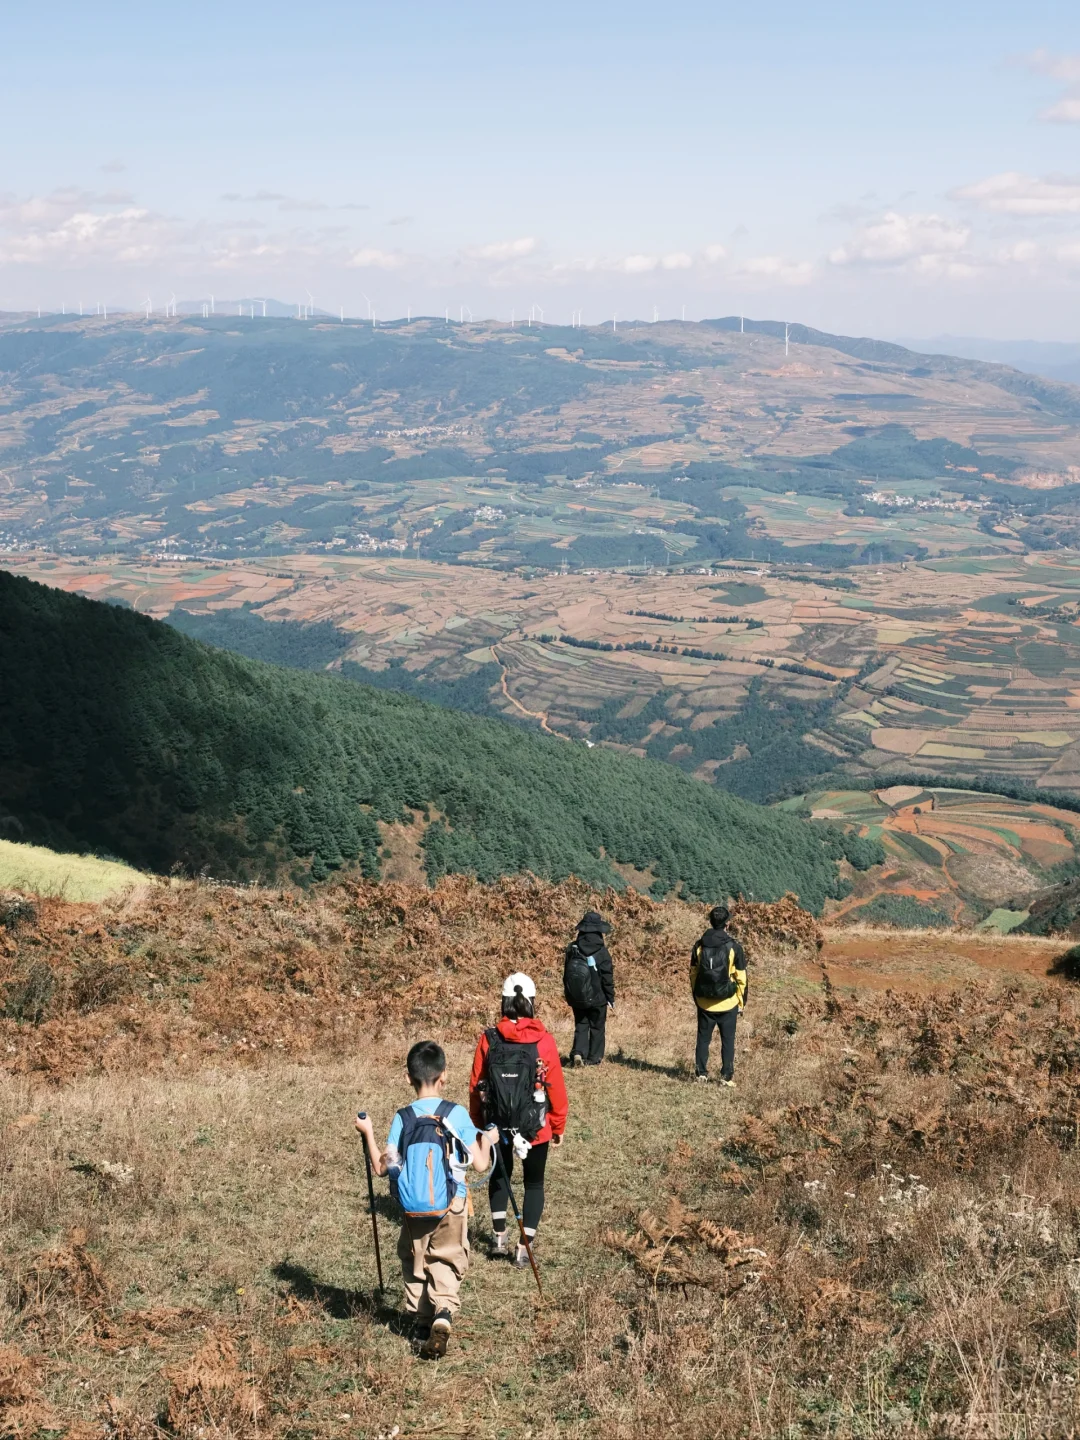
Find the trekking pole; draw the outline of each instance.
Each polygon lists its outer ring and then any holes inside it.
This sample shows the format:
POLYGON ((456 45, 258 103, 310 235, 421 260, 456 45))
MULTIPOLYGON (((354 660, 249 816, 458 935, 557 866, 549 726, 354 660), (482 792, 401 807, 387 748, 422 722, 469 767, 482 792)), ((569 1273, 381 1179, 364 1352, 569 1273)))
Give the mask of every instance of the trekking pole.
MULTIPOLYGON (((383 1276, 373 1180, 373 1175, 370 1158, 365 1140, 363 1148, 366 1172, 370 1212, 372 1224, 380 1296, 385 1299, 385 1290, 383 1276)), ((358 1112, 358 1118, 362 1120, 367 1118, 366 1112, 358 1112)))
POLYGON ((510 1179, 501 1150, 501 1136, 495 1147, 496 1161, 501 1170, 502 1176, 507 1188, 510 1202, 519 1230, 538 1288, 541 1299, 543 1298, 543 1290, 539 1272, 515 1197, 510 1183, 510 1179))

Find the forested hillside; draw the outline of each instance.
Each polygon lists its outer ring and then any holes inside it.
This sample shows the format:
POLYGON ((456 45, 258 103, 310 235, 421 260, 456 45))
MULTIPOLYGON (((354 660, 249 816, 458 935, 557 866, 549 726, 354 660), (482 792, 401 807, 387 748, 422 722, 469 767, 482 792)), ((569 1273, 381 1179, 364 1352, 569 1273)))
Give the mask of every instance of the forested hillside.
POLYGON ((611 861, 652 873, 657 894, 676 887, 701 897, 740 892, 767 899, 793 889, 815 910, 839 887, 835 862, 848 846, 854 862, 869 863, 872 849, 830 828, 738 801, 665 766, 545 737, 335 678, 274 667, 192 641, 171 627, 119 607, 97 603, 0 572, 0 820, 12 838, 107 851, 149 869, 182 869, 247 878, 319 877, 344 864, 379 873, 379 825, 418 810, 430 820, 424 839, 427 873, 474 872, 482 879, 525 870, 556 879, 573 874, 593 883, 622 883, 611 861))

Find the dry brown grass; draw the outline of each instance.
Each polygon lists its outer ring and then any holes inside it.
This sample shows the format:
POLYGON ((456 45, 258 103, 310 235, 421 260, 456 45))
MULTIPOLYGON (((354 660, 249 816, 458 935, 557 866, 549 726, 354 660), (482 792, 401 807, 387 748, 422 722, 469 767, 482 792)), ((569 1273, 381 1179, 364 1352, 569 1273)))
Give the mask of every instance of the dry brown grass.
MULTIPOLYGON (((266 979, 299 962, 324 1021, 306 1023, 286 1054, 191 1042, 211 1022, 191 965, 210 943, 236 976, 251 960, 255 919, 282 897, 196 894, 213 916, 175 954, 185 909, 164 908, 156 964, 176 966, 159 991, 8 1029, 11 1071, 0 1089, 0 1230, 6 1282, 0 1302, 0 1435, 68 1429, 75 1436, 297 1437, 406 1435, 546 1437, 733 1436, 1068 1435, 1077 1429, 1080 1320, 1080 1116, 1076 1101, 1080 1030, 1072 993, 1050 983, 929 998, 886 995, 863 1000, 792 984, 781 961, 762 964, 740 1039, 737 1092, 689 1084, 694 1018, 684 988, 685 939, 701 918, 687 908, 627 910, 618 921, 628 949, 607 1065, 572 1077, 568 1145, 553 1157, 540 1253, 549 1299, 538 1305, 528 1276, 476 1257, 449 1357, 434 1367, 415 1358, 396 1318, 390 1203, 379 1201, 390 1288, 385 1308, 376 1295, 364 1182, 349 1118, 360 1103, 385 1127, 402 1094, 403 1048, 422 1031, 450 1037, 451 1093, 463 1094, 473 1035, 507 956, 555 942, 556 923, 581 897, 502 890, 436 898, 370 892, 363 953, 384 978, 383 1013, 336 1025, 338 989, 314 967, 338 901, 323 896, 285 911, 282 934, 308 936, 292 956, 261 958, 267 1006, 288 993, 266 979), (84 1047, 44 1049, 28 1033, 93 1021, 132 1033, 101 1065, 84 1047), (461 901, 482 951, 470 965, 401 942, 440 915, 439 935, 453 930, 461 901), (507 952, 496 951, 493 915, 501 906, 507 952), (51 1069, 25 1060, 49 1052, 68 1058, 51 1069), (167 1032, 185 1024, 186 1062, 167 1032), (391 958, 406 980, 387 983, 391 958)), ((25 932, 63 968, 85 960, 91 912, 80 912, 80 940, 62 953, 40 930, 25 932)), ((566 1047, 569 1027, 552 977, 541 970, 542 1012, 566 1047)), ((230 1011, 216 989, 215 1016, 238 1014, 260 991, 254 978, 230 1011)), ((98 911, 109 945, 132 916, 98 911)), ((473 1237, 486 1234, 486 1205, 480 1198, 473 1237)))

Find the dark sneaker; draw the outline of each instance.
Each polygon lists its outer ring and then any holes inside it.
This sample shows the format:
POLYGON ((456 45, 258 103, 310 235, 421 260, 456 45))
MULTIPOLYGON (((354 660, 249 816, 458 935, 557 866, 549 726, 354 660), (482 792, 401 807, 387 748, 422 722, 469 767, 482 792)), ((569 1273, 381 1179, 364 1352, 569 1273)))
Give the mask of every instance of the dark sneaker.
POLYGON ((427 1359, 438 1359, 445 1356, 452 1327, 452 1317, 448 1311, 439 1311, 432 1323, 430 1333, 427 1339, 420 1348, 421 1357, 427 1359))
POLYGON ((505 1230, 493 1234, 491 1243, 488 1252, 488 1259, 506 1258, 509 1254, 509 1232, 505 1230))

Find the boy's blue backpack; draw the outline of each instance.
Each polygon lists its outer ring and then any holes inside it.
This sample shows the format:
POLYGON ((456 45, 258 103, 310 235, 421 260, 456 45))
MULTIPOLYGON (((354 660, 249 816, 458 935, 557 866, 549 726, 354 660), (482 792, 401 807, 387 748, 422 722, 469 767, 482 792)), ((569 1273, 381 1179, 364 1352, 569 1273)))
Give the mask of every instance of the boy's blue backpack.
POLYGON ((400 1168, 390 1175, 390 1187, 396 1201, 407 1216, 415 1218, 436 1218, 446 1214, 455 1195, 456 1187, 451 1168, 452 1148, 457 1142, 445 1123, 455 1106, 450 1102, 442 1100, 433 1114, 418 1114, 410 1104, 399 1112, 402 1124, 399 1146, 400 1168))

